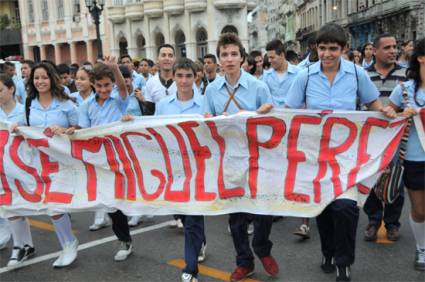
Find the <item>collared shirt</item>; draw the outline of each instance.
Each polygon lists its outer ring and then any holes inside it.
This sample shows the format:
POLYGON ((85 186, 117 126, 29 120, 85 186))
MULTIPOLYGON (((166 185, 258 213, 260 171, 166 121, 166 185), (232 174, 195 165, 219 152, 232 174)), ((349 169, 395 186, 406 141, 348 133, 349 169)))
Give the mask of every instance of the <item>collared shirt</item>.
POLYGON ((374 60, 373 59, 369 62, 371 63, 367 63, 365 59, 363 59, 362 66, 365 70, 366 69, 370 67, 374 64, 374 60))
POLYGON ((156 104, 155 115, 167 115, 190 114, 202 114, 203 96, 197 93, 194 93, 193 98, 187 101, 181 101, 177 98, 177 94, 174 94, 168 97, 166 97, 156 104))
POLYGON ((8 121, 14 123, 21 124, 25 124, 25 120, 24 119, 25 117, 24 112, 25 110, 24 105, 20 104, 21 103, 16 103, 14 109, 9 113, 5 113, 1 107, 0 108, 0 120, 3 121, 8 121))
POLYGON ((94 91, 92 91, 88 97, 84 98, 80 95, 80 92, 76 91, 78 92, 74 92, 69 95, 71 97, 76 99, 75 104, 76 102, 77 107, 81 106, 84 101, 95 95, 94 91))
POLYGON ((223 113, 225 106, 230 97, 225 87, 226 85, 232 94, 239 85, 239 87, 234 97, 238 104, 240 105, 241 109, 238 108, 232 99, 226 112, 232 114, 239 112, 241 110, 255 111, 262 105, 266 103, 272 103, 272 99, 268 87, 264 82, 257 79, 253 76, 241 70, 241 74, 239 80, 232 88, 226 80, 225 77, 217 77, 206 89, 202 113, 210 113, 215 116, 220 115, 223 113))
POLYGON ((140 74, 143 78, 145 81, 146 84, 147 82, 152 76, 149 72, 147 77, 146 77, 142 74, 140 74))
POLYGON ((309 54, 305 57, 305 59, 300 62, 297 66, 299 69, 307 68, 310 65, 314 64, 316 62, 311 62, 309 59, 311 53, 307 53, 309 54))
POLYGON ((25 84, 22 78, 21 78, 16 75, 15 74, 12 78, 13 81, 15 86, 15 95, 16 101, 19 101, 17 98, 19 97, 20 101, 20 103, 24 104, 27 96, 26 91, 25 84))
POLYGON ((147 81, 145 91, 145 100, 149 102, 157 103, 158 102, 163 98, 170 95, 174 95, 175 94, 177 90, 175 82, 172 82, 172 83, 168 88, 164 86, 160 79, 159 72, 157 74, 147 81))
POLYGON ((385 107, 388 103, 388 98, 393 90, 399 83, 399 82, 406 81, 406 69, 397 64, 393 68, 386 77, 382 76, 381 74, 377 72, 375 68, 375 64, 374 64, 368 68, 367 72, 372 81, 380 92, 380 99, 385 107))
POLYGON ((288 64, 287 71, 283 74, 282 78, 275 69, 267 70, 269 71, 264 72, 262 79, 268 86, 272 97, 273 103, 276 107, 282 107, 284 106, 287 94, 297 73, 299 72, 299 68, 289 63, 288 64))
POLYGON ((86 128, 118 121, 120 120, 123 114, 125 114, 129 99, 127 98, 123 100, 120 96, 116 97, 111 96, 106 100, 104 101, 103 105, 99 105, 97 101, 97 95, 96 95, 86 100, 79 108, 79 124, 82 128, 86 128))
MULTIPOLYGON (((425 152, 420 142, 415 124, 413 123, 410 129, 405 159, 412 161, 425 161, 425 152)), ((417 104, 414 98, 415 88, 416 83, 412 80, 410 80, 404 83, 407 90, 410 104, 410 106, 416 109, 425 108, 425 106, 420 106, 425 104, 425 93, 423 89, 419 88, 416 93, 417 104)), ((402 95, 402 89, 400 85, 397 85, 389 97, 390 101, 399 107, 403 109, 405 107, 404 103, 404 99, 402 95)))
POLYGON ((145 87, 146 85, 146 83, 144 77, 136 72, 134 69, 132 72, 132 76, 133 80, 132 82, 134 89, 138 88, 141 89, 145 87))
POLYGON ((140 104, 139 101, 135 95, 133 90, 133 92, 129 95, 128 100, 129 98, 128 105, 125 113, 133 116, 142 116, 142 112, 140 108, 140 104))
POLYGON ((363 68, 355 65, 351 62, 341 58, 340 66, 332 85, 321 69, 321 62, 316 62, 308 68, 300 71, 295 79, 287 96, 286 105, 291 108, 301 108, 306 104, 307 109, 325 109, 352 110, 356 110, 357 94, 359 96, 361 103, 366 104, 370 103, 378 99, 379 95, 378 91, 363 68), (358 83, 358 90, 357 86, 356 71, 357 69, 358 83))
POLYGON ((29 121, 29 126, 41 127, 45 128, 50 126, 55 125, 66 128, 77 125, 78 123, 78 114, 77 109, 74 103, 70 100, 61 101, 54 97, 48 108, 44 108, 39 102, 38 98, 32 100, 30 108, 29 121))

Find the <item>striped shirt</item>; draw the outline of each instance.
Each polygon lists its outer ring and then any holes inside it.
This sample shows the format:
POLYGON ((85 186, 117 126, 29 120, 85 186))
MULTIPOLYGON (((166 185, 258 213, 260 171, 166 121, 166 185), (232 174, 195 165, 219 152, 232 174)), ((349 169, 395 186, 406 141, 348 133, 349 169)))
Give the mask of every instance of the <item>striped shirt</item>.
POLYGON ((393 68, 386 77, 382 76, 375 68, 375 63, 366 69, 368 74, 370 78, 377 88, 380 93, 380 97, 379 98, 385 107, 388 103, 389 99, 388 99, 390 95, 394 88, 398 85, 400 81, 406 81, 406 68, 403 67, 397 64, 393 68))

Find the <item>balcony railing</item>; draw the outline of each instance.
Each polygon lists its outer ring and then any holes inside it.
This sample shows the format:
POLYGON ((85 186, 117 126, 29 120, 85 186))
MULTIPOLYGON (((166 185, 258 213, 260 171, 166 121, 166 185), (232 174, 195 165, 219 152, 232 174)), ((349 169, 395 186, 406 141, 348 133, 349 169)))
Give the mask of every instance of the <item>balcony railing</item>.
POLYGON ((142 20, 144 15, 144 7, 142 3, 141 2, 137 2, 139 3, 127 4, 125 7, 125 17, 131 20, 137 21, 138 20, 142 20))
POLYGON ((186 0, 184 1, 185 9, 191 12, 201 12, 206 10, 207 6, 207 0, 186 0))
POLYGON ((217 9, 238 9, 243 8, 247 5, 246 0, 214 0, 214 4, 217 9))
POLYGON ((125 6, 109 6, 108 9, 108 16, 110 21, 116 24, 119 24, 124 22, 125 20, 125 6))
POLYGON ((184 0, 166 0, 168 1, 164 1, 163 7, 164 11, 165 12, 172 15, 176 15, 184 13, 185 3, 184 5, 184 0))
POLYGON ((163 1, 161 0, 145 0, 144 3, 144 12, 146 16, 151 17, 161 17, 163 14, 163 1))

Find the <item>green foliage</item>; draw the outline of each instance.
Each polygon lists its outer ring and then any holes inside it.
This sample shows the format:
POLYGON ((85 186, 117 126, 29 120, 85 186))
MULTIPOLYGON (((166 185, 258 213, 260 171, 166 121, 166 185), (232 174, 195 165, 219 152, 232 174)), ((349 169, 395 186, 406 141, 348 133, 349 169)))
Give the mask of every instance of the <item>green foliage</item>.
POLYGON ((0 30, 4 30, 5 29, 9 26, 11 21, 10 20, 8 16, 9 15, 3 14, 5 15, 0 15, 0 30))

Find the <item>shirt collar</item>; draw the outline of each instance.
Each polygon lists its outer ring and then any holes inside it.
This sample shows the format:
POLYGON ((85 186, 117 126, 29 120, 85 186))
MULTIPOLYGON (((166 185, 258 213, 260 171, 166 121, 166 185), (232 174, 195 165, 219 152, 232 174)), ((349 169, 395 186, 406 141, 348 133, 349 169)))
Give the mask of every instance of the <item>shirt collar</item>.
MULTIPOLYGON (((355 64, 342 58, 340 60, 340 64, 338 72, 353 73, 353 75, 356 71, 355 70, 355 64)), ((310 71, 308 72, 311 74, 322 72, 321 67, 321 62, 319 61, 309 66, 310 71)))
MULTIPOLYGON (((244 71, 245 70, 240 69, 240 77, 239 79, 235 85, 236 88, 238 84, 246 89, 248 89, 248 76, 249 74, 244 71)), ((229 87, 230 86, 227 82, 224 75, 224 77, 220 77, 221 80, 219 82, 219 89, 221 89, 226 83, 229 87)), ((215 78, 218 79, 218 76, 215 78)))
POLYGON ((54 109, 58 108, 60 105, 59 100, 57 98, 53 98, 51 104, 46 108, 43 107, 40 103, 38 98, 37 98, 33 100, 33 102, 32 106, 36 108, 37 109, 43 110, 54 109))
MULTIPOLYGON (((193 98, 189 101, 193 102, 190 104, 195 104, 199 106, 202 106, 202 102, 203 98, 201 95, 196 92, 194 92, 194 94, 193 98)), ((173 93, 169 98, 168 96, 168 103, 172 104, 170 103, 178 102, 177 95, 177 91, 174 95, 173 93)))

